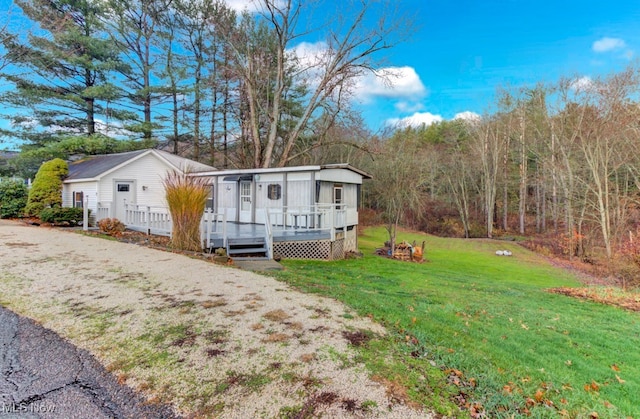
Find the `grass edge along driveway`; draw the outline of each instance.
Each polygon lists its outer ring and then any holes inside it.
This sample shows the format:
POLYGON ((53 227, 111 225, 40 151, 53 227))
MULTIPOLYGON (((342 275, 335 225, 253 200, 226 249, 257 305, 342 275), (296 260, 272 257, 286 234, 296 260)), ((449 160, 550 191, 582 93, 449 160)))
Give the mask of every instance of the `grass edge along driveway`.
POLYGON ((449 415, 505 417, 525 415, 534 417, 609 418, 640 417, 640 315, 620 309, 546 292, 552 287, 581 285, 570 272, 554 267, 545 259, 511 242, 480 240, 447 239, 405 232, 398 235, 401 240, 425 242, 427 263, 421 264, 395 261, 373 255, 373 250, 386 240, 386 232, 381 227, 366 230, 359 240, 364 258, 345 261, 285 261, 286 270, 276 276, 304 290, 337 298, 363 315, 367 315, 388 327, 391 337, 383 340, 374 338, 360 348, 360 355, 376 378, 410 400, 449 415), (513 257, 496 257, 495 250, 512 250, 513 257), (462 414, 453 407, 454 403, 463 408, 462 414))

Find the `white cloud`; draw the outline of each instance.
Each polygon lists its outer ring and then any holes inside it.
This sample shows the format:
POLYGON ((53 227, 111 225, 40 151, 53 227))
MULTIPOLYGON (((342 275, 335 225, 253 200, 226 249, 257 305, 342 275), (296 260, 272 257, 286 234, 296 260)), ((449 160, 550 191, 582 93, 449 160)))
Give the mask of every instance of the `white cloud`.
POLYGON ((582 76, 584 77, 577 78, 570 83, 570 87, 572 90, 580 92, 581 91, 587 91, 591 89, 595 86, 595 82, 588 76, 582 76))
POLYGON ((228 7, 238 12, 241 12, 245 10, 252 11, 252 12, 257 10, 256 2, 249 0, 225 0, 228 7))
POLYGON ((414 68, 407 66, 401 67, 388 67, 377 70, 373 73, 368 73, 360 78, 356 84, 356 95, 364 100, 374 97, 393 98, 397 99, 404 98, 418 98, 426 96, 428 92, 414 68))
MULTIPOLYGON (((238 12, 242 12, 246 10, 252 13, 262 10, 261 2, 258 0, 225 0, 228 7, 238 12)), ((284 1, 277 1, 276 4, 280 7, 284 6, 284 1)))
POLYGON ((301 67, 305 68, 317 66, 323 62, 328 53, 327 45, 324 41, 314 43, 302 42, 289 51, 296 56, 301 67))
POLYGON ((474 112, 469 111, 465 111, 456 114, 453 119, 455 120, 458 119, 475 122, 480 121, 481 117, 480 115, 474 112))
POLYGON ((403 127, 410 127, 408 126, 418 127, 424 125, 430 125, 436 122, 439 122, 443 120, 442 116, 432 114, 428 112, 417 112, 412 115, 407 117, 401 118, 391 118, 386 120, 386 125, 390 126, 403 127))
POLYGON ((396 103, 395 102, 394 107, 398 112, 406 114, 409 113, 413 113, 421 111, 425 108, 424 104, 420 102, 404 101, 400 101, 396 103))
POLYGON ((619 38, 604 37, 594 42, 592 46, 592 50, 597 53, 601 53, 616 50, 622 49, 626 47, 625 41, 619 38))

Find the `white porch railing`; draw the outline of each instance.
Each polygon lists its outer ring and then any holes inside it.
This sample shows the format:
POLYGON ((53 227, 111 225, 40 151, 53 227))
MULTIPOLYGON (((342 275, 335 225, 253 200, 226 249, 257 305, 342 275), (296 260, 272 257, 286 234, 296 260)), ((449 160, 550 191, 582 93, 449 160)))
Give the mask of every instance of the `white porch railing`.
POLYGON ((335 230, 347 227, 350 213, 346 205, 342 204, 318 204, 313 206, 307 206, 285 207, 281 209, 269 209, 267 213, 274 233, 279 232, 309 230, 322 230, 329 231, 333 241, 335 238, 335 230))
POLYGON ((125 215, 124 224, 130 229, 144 232, 148 234, 153 234, 167 236, 171 236, 172 224, 171 218, 167 209, 158 209, 147 206, 142 206, 129 204, 125 204, 125 215))
MULTIPOLYGON (((268 253, 268 257, 272 257, 274 235, 289 232, 318 231, 325 231, 330 234, 331 240, 335 240, 336 231, 353 224, 357 224, 357 211, 344 205, 326 204, 319 204, 311 206, 284 207, 275 209, 265 209, 263 215, 265 230, 265 236, 268 253)), ((124 212, 125 216, 123 222, 129 229, 155 235, 171 236, 172 224, 171 217, 168 209, 126 204, 124 212)), ((216 213, 211 210, 205 210, 201 222, 201 236, 204 249, 220 245, 226 247, 228 239, 228 219, 226 210, 221 213, 216 213)), ((111 202, 98 202, 97 206, 96 221, 114 216, 111 202)))
POLYGON ((111 213, 112 203, 110 202, 98 202, 97 205, 97 209, 95 218, 96 222, 106 218, 110 218, 112 217, 111 213))
POLYGON ((228 238, 227 231, 227 218, 226 211, 222 213, 216 213, 209 209, 206 209, 201 220, 201 237, 205 248, 210 249, 212 248, 216 239, 222 239, 222 247, 226 247, 228 238))
POLYGON ((264 210, 265 224, 265 240, 267 251, 266 257, 271 260, 273 253, 273 234, 269 217, 269 214, 267 210, 264 210))

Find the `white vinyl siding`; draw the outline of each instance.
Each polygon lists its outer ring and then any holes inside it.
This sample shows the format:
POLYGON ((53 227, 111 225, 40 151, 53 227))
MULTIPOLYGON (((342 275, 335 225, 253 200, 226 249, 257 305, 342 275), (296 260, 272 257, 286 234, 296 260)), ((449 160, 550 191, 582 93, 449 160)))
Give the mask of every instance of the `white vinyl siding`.
POLYGON ((144 206, 149 206, 153 208, 165 208, 166 204, 165 193, 163 184, 163 180, 166 175, 172 168, 150 153, 138 159, 107 175, 100 179, 100 193, 99 200, 102 202, 111 202, 113 199, 114 185, 119 181, 135 180, 135 189, 134 193, 136 204, 144 206))
POLYGON ((97 190, 98 186, 96 181, 92 181, 88 182, 80 182, 63 184, 63 192, 62 196, 63 200, 62 207, 74 207, 74 198, 73 194, 76 192, 82 192, 85 199, 89 200, 88 208, 91 210, 92 214, 95 214, 97 207, 97 190))

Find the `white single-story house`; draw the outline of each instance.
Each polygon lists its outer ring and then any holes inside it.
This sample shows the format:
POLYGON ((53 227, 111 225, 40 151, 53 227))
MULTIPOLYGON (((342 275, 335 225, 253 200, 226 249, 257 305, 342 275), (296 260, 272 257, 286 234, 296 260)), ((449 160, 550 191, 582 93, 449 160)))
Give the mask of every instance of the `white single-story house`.
POLYGON ((278 168, 220 170, 158 150, 144 150, 136 152, 91 157, 69 165, 69 177, 64 181, 63 206, 82 206, 85 201, 97 220, 109 217, 119 218, 128 228, 159 234, 170 234, 171 226, 162 183, 163 178, 169 170, 188 170, 191 176, 206 178, 211 186, 211 193, 203 219, 202 233, 204 246, 208 248, 224 247, 232 257, 245 257, 335 259, 343 258, 348 251, 357 251, 358 211, 363 180, 371 178, 368 174, 347 164, 315 165, 278 168))
POLYGON ((167 173, 174 170, 181 172, 198 172, 216 170, 213 167, 160 150, 146 149, 114 154, 89 156, 69 164, 69 173, 63 183, 63 207, 82 207, 86 203, 92 214, 94 219, 98 220, 107 216, 125 220, 125 211, 127 204, 137 204, 157 208, 166 208, 165 192, 162 182, 167 173))

